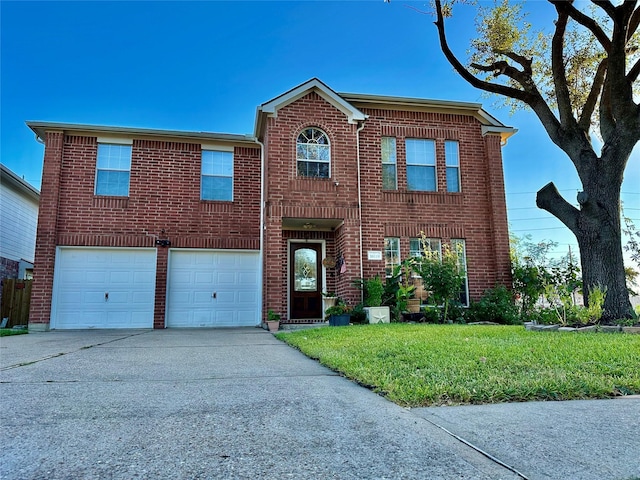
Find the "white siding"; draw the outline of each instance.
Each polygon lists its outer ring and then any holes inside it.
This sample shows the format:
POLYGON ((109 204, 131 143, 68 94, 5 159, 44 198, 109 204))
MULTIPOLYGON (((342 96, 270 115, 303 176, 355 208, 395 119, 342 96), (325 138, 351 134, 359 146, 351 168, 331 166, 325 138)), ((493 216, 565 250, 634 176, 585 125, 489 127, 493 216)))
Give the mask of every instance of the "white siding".
POLYGON ((33 263, 34 259, 38 212, 38 204, 33 200, 23 197, 13 189, 3 184, 0 188, 0 256, 14 260, 23 259, 33 263))

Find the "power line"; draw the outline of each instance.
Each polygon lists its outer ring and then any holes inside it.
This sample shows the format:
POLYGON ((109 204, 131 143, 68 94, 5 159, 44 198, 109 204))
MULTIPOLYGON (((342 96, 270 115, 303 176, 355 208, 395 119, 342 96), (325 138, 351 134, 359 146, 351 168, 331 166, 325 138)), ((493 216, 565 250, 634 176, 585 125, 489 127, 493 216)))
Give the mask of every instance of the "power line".
POLYGON ((566 227, 550 227, 548 228, 544 228, 528 229, 512 230, 509 231, 513 232, 529 232, 534 231, 553 230, 565 230, 569 231, 570 230, 566 227))

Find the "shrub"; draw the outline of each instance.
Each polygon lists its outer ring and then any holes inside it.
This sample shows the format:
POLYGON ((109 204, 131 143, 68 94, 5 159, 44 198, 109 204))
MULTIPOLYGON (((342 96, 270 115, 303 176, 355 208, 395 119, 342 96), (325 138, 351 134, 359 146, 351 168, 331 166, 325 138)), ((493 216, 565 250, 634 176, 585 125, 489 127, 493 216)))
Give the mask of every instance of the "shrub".
POLYGON ((428 323, 441 323, 441 313, 440 308, 432 306, 428 306, 422 309, 424 321, 428 323))
POLYGON ((424 234, 422 234, 423 244, 423 256, 415 259, 414 271, 419 274, 422 279, 425 290, 429 292, 433 303, 437 305, 443 305, 444 308, 442 317, 445 322, 448 318, 448 311, 449 307, 459 296, 461 288, 463 284, 466 273, 459 257, 459 252, 453 250, 447 245, 443 245, 442 257, 440 258, 439 252, 430 251, 427 247, 424 234))
POLYGON ((384 286, 382 281, 379 276, 376 276, 370 279, 364 281, 365 305, 372 307, 382 306, 382 300, 384 292, 384 286))
POLYGON ((366 315, 363 304, 361 303, 356 305, 351 312, 351 323, 358 324, 364 324, 368 323, 366 315))
POLYGON ((517 308, 514 302, 512 293, 502 284, 492 289, 487 290, 481 299, 477 302, 473 302, 469 308, 467 320, 476 322, 487 321, 505 324, 516 324, 521 323, 517 308))

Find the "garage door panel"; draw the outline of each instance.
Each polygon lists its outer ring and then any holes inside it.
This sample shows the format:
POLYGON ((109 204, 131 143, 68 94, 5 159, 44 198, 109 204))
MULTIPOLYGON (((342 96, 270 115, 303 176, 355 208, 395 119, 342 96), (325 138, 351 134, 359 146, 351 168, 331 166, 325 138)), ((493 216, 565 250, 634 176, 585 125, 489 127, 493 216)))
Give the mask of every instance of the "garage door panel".
POLYGON ((260 323, 260 309, 258 303, 260 285, 258 281, 259 259, 257 252, 229 252, 205 250, 201 251, 189 251, 171 250, 170 255, 168 283, 167 327, 254 326, 260 323), (240 310, 249 312, 238 316, 240 310))
POLYGON ((237 280, 237 276, 235 272, 219 272, 216 279, 218 285, 237 285, 238 281, 237 280))
POLYGON ((258 285, 258 280, 257 275, 253 272, 239 272, 238 275, 238 283, 242 284, 255 286, 258 285))
POLYGON ((52 323, 52 328, 153 328, 153 315, 155 299, 155 283, 156 251, 148 249, 104 248, 90 248, 84 249, 60 248, 58 252, 54 282, 54 305, 52 323))
POLYGON ((193 277, 193 282, 197 285, 212 285, 214 280, 214 276, 212 271, 208 272, 194 272, 193 277))
POLYGON ((195 291, 197 292, 193 292, 192 298, 192 302, 198 305, 208 305, 212 306, 213 302, 212 293, 208 291, 199 291, 201 292, 195 291))

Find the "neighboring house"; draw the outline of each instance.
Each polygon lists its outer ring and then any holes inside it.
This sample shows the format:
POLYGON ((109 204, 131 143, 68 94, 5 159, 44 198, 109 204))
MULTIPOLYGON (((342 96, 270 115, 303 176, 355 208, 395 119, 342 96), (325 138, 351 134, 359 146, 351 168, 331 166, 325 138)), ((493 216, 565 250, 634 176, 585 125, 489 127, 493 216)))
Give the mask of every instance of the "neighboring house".
POLYGON ((269 309, 280 313, 285 324, 322 320, 322 291, 333 291, 354 304, 361 297, 352 280, 388 272, 400 259, 415 253, 421 231, 435 250, 446 242, 464 250, 468 273, 466 299, 478 299, 485 289, 510 281, 509 247, 501 147, 515 131, 486 113, 479 104, 355 94, 338 94, 315 78, 258 107, 253 136, 32 122, 27 125, 46 143, 30 328, 151 328, 259 325, 269 309))
MULTIPOLYGON (((40 192, 5 166, 0 164, 0 281, 7 278, 18 279, 32 278, 36 238, 40 192)), ((0 300, 2 291, 0 287, 0 300)))

